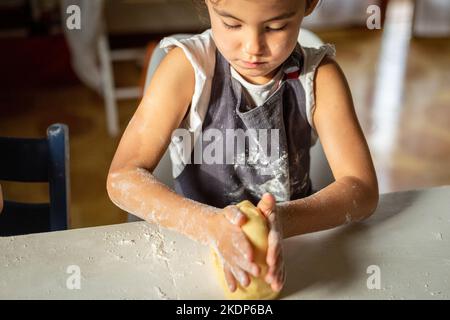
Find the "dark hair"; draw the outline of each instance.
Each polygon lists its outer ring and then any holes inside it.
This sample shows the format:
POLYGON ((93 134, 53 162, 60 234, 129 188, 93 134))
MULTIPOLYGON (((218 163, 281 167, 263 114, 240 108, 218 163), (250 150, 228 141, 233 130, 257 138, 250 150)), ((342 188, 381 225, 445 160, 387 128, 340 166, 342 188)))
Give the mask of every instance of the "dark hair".
MULTIPOLYGON (((208 24, 210 23, 209 19, 209 15, 207 13, 207 7, 204 0, 192 0, 193 5, 197 12, 199 18, 202 23, 206 23, 208 24)), ((219 1, 221 0, 213 0, 215 1, 219 1)))
MULTIPOLYGON (((205 0, 192 0, 194 6, 197 11, 198 14, 200 19, 204 22, 210 23, 209 22, 209 16, 207 13, 207 7, 205 3, 205 0)), ((319 0, 314 10, 322 5, 324 1, 323 0, 319 0)), ((221 1, 219 0, 207 0, 212 2, 213 3, 217 3, 221 1)), ((305 0, 309 2, 310 2, 315 0, 305 0)))

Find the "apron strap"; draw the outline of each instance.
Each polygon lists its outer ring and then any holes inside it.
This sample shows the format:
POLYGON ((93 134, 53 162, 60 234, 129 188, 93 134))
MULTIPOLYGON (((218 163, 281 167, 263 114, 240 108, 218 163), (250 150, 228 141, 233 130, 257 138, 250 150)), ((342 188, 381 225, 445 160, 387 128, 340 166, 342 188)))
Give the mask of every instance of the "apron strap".
POLYGON ((298 67, 294 66, 293 66, 291 67, 290 67, 285 70, 284 69, 285 75, 285 79, 298 79, 300 74, 300 69, 298 67))

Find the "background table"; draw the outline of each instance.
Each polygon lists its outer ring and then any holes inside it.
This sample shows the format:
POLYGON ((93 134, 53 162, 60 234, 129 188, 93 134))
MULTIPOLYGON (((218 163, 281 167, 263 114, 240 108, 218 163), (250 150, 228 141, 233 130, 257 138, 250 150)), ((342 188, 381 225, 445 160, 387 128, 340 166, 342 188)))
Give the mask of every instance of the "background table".
MULTIPOLYGON (((222 299, 223 295, 210 261, 209 249, 181 235, 145 222, 136 222, 123 224, 15 237, 0 238, 0 299, 222 299), (67 282, 74 275, 66 272, 72 264, 80 268, 80 289, 68 289, 67 282)), ((288 299, 450 299, 450 186, 436 188, 381 195, 380 202, 375 214, 364 222, 317 233, 290 238, 285 241, 285 251, 288 280, 280 298, 288 299), (366 272, 371 265, 379 266, 381 278, 380 289, 368 289, 367 280, 372 275, 366 272)))

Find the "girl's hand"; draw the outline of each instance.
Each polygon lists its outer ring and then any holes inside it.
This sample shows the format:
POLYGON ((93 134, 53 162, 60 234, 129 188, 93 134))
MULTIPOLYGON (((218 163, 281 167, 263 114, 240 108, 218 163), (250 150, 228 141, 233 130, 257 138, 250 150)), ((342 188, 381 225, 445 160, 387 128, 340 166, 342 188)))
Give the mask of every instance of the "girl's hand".
POLYGON ((247 287, 250 283, 249 273, 257 277, 259 274, 259 267, 254 261, 253 248, 241 228, 247 219, 237 206, 231 205, 221 210, 219 213, 211 217, 208 226, 208 232, 210 240, 210 245, 214 248, 223 267, 227 283, 231 292, 235 291, 237 287, 236 279, 242 286, 247 287))
POLYGON ((269 268, 265 278, 266 282, 271 285, 272 290, 279 291, 283 288, 285 281, 285 270, 283 257, 282 238, 283 240, 281 225, 276 208, 276 202, 274 196, 269 193, 265 193, 259 202, 257 206, 266 217, 268 221, 269 225, 268 246, 267 257, 266 261, 269 268))

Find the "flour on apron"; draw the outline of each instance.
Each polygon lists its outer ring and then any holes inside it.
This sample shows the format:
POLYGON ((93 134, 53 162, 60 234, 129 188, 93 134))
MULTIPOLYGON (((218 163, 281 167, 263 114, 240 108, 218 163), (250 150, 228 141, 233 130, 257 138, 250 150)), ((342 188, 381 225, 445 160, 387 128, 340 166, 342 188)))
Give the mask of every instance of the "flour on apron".
MULTIPOLYGON (((231 76, 230 65, 217 49, 216 54, 216 64, 212 83, 210 103, 203 124, 202 131, 213 129, 219 130, 226 141, 227 137, 227 130, 243 130, 247 137, 244 149, 237 152, 235 148, 224 148, 222 163, 208 164, 191 161, 175 179, 175 190, 188 198, 218 207, 223 207, 246 199, 256 204, 264 193, 269 192, 273 194, 277 202, 287 201, 305 197, 311 193, 311 183, 309 177, 309 150, 311 146, 311 128, 307 120, 305 105, 305 93, 297 74, 302 66, 302 51, 298 44, 294 51, 282 66, 285 76, 277 90, 260 106, 249 108, 245 92, 240 82, 231 76), (227 163, 226 159, 234 159, 233 163, 227 163)), ((201 150, 207 147, 207 143, 198 141, 201 150)))

